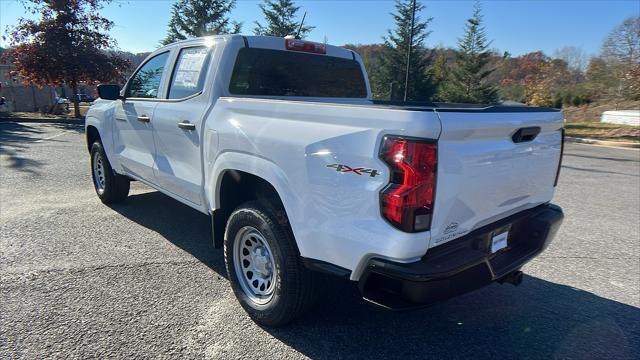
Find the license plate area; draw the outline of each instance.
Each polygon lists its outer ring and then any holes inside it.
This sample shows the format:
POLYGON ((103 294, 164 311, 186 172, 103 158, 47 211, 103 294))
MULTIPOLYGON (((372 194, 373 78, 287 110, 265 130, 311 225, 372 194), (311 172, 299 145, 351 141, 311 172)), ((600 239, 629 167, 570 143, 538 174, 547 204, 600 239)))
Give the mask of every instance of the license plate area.
POLYGON ((487 249, 489 253, 493 254, 505 249, 508 249, 510 242, 511 224, 507 224, 509 225, 504 226, 489 233, 488 239, 487 249))

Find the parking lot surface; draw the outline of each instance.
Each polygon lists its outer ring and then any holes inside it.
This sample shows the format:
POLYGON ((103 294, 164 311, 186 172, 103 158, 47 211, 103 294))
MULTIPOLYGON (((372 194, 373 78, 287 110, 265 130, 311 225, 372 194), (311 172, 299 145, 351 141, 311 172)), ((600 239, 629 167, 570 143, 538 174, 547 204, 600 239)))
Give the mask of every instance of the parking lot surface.
POLYGON ((555 200, 565 211, 565 222, 549 249, 525 267, 525 280, 520 287, 496 284, 423 310, 397 313, 376 309, 363 302, 350 282, 329 281, 318 306, 306 318, 282 329, 261 328, 251 321, 236 301, 227 280, 221 250, 212 249, 208 217, 136 182, 127 202, 109 207, 101 204, 93 191, 83 130, 80 125, 0 122, 0 358, 168 358, 172 357, 205 358, 581 358, 636 359, 640 356, 640 157, 639 151, 567 143, 561 177, 555 200))

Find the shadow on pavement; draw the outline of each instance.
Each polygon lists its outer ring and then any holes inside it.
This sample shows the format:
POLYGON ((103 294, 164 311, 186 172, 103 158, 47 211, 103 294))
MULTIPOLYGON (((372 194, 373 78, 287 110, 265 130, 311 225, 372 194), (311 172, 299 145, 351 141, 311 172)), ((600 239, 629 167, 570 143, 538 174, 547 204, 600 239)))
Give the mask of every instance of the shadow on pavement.
MULTIPOLYGON (((28 144, 38 141, 43 141, 42 137, 47 132, 39 124, 8 121, 2 121, 0 124, 0 154, 5 155, 8 161, 7 167, 29 173, 37 174, 40 167, 44 165, 43 162, 25 157, 22 153, 28 148, 28 144)), ((81 124, 71 124, 59 122, 46 123, 48 130, 52 129, 59 131, 72 131, 82 133, 84 129, 81 124)), ((46 141, 54 142, 57 140, 51 139, 46 141)))
MULTIPOLYGON (((327 282, 318 304, 309 315, 285 328, 264 330, 290 347, 311 358, 576 358, 634 359, 640 352, 640 309, 581 290, 526 275, 522 285, 518 287, 496 284, 422 310, 406 312, 391 312, 375 308, 361 301, 352 282, 335 279, 327 282)), ((126 203, 112 207, 118 212, 141 225, 158 232, 168 240, 191 254, 222 276, 226 276, 221 250, 213 249, 208 217, 157 192, 130 196, 126 203)))
POLYGON ((488 287, 422 310, 396 313, 371 308, 355 300, 355 296, 345 296, 346 284, 342 289, 332 285, 323 304, 308 317, 288 328, 267 331, 293 348, 312 358, 356 357, 361 358, 464 358, 468 359, 559 358, 636 359, 640 350, 640 312, 638 308, 600 297, 588 292, 533 277, 526 276, 522 285, 518 287, 494 284, 488 287))
POLYGON ((7 168, 16 169, 24 172, 36 174, 38 168, 45 164, 41 162, 21 155, 27 147, 27 143, 34 141, 33 139, 38 137, 44 131, 36 127, 13 122, 4 122, 0 128, 0 154, 5 155, 8 161, 7 168))
POLYGON ((176 201, 157 191, 142 194, 130 195, 124 203, 111 205, 112 209, 135 222, 158 233, 172 243, 195 257, 220 275, 226 278, 226 272, 221 250, 214 248, 212 239, 210 217, 176 201))
POLYGON ((611 174, 627 176, 635 177, 639 177, 639 175, 635 174, 631 174, 612 171, 594 169, 592 168, 583 168, 570 166, 566 165, 562 165, 563 170, 564 168, 568 169, 587 172, 605 174, 611 174))
POLYGON ((581 154, 576 154, 566 153, 562 155, 564 156, 568 156, 581 158, 599 160, 605 160, 619 162, 640 162, 640 159, 630 158, 622 158, 606 157, 592 156, 581 154))

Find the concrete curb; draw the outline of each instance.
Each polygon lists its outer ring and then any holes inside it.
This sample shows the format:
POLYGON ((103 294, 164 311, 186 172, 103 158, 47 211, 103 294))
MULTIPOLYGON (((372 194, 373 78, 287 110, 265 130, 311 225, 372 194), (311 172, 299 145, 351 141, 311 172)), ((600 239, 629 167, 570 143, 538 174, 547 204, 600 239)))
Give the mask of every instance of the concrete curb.
POLYGON ((635 149, 640 148, 640 143, 628 142, 607 141, 585 138, 565 137, 565 141, 575 143, 587 144, 603 146, 612 147, 637 148, 635 149))

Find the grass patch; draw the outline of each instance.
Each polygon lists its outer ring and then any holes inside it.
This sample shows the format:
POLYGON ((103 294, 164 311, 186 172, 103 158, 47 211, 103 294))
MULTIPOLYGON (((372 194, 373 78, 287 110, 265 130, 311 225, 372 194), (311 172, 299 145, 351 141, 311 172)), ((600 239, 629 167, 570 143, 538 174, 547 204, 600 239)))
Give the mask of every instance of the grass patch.
POLYGON ((566 136, 584 138, 613 141, 640 142, 640 127, 636 126, 613 124, 597 122, 574 122, 565 124, 566 136))

